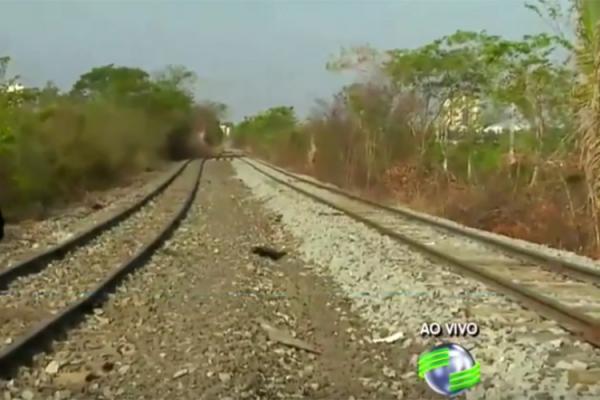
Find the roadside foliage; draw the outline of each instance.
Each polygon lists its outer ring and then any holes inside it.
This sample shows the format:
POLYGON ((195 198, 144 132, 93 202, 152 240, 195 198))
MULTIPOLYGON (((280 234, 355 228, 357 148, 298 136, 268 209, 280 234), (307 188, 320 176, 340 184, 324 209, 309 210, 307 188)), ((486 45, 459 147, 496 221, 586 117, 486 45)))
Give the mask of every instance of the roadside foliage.
POLYGON ((525 5, 548 23, 550 31, 512 40, 483 32, 457 31, 418 48, 381 51, 366 46, 344 49, 326 65, 333 73, 352 72, 357 76, 356 82, 344 88, 327 102, 321 101, 307 120, 300 122, 289 107, 277 107, 247 118, 233 129, 236 145, 264 158, 383 200, 396 201, 476 227, 598 257, 599 253, 598 213, 600 189, 600 68, 598 23, 600 16, 600 3, 593 0, 576 0, 567 10, 556 0, 536 0, 525 5))
POLYGON ((192 91, 195 75, 183 67, 171 65, 153 76, 142 69, 109 65, 94 68, 80 76, 69 92, 61 92, 52 82, 41 88, 23 88, 17 84, 19 78, 7 76, 9 57, 0 57, 0 204, 10 219, 43 216, 48 208, 83 196, 86 191, 112 185, 141 170, 155 167, 165 159, 189 156, 190 145, 199 129, 207 131, 207 136, 217 142, 221 136, 213 104, 196 104, 192 91))

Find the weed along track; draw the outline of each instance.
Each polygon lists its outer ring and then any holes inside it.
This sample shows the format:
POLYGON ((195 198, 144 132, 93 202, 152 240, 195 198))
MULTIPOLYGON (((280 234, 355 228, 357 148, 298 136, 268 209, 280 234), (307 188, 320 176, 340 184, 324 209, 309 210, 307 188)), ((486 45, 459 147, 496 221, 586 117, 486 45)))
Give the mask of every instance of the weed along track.
POLYGON ((5 285, 10 283, 0 297, 0 342, 4 347, 0 352, 0 370, 4 376, 9 376, 14 372, 14 368, 27 361, 46 344, 102 301, 107 293, 113 290, 123 277, 137 267, 141 266, 176 227, 189 208, 197 190, 205 161, 193 161, 184 164, 150 196, 145 197, 141 202, 115 217, 90 229, 85 240, 81 239, 70 242, 65 248, 58 248, 49 253, 54 256, 65 255, 61 258, 53 256, 42 268, 38 266, 50 256, 29 262, 37 264, 35 268, 20 266, 30 272, 39 272, 17 279, 4 280, 5 285))
POLYGON ((250 167, 273 180, 317 201, 333 208, 395 240, 402 242, 454 268, 459 274, 474 278, 515 299, 526 308, 533 310, 541 316, 555 321, 578 337, 596 346, 600 346, 600 268, 566 259, 551 253, 493 235, 459 226, 453 223, 405 210, 380 205, 310 179, 290 173, 261 161, 243 159, 250 167))

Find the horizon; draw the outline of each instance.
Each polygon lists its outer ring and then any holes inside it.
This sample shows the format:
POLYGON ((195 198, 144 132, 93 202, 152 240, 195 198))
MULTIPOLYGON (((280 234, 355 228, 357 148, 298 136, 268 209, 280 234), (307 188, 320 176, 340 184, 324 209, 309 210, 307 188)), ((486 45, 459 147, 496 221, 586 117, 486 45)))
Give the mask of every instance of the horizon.
POLYGON ((458 29, 487 32, 517 39, 524 35, 548 30, 544 22, 519 0, 469 0, 345 2, 276 1, 204 1, 200 2, 174 1, 146 1, 144 10, 139 7, 142 2, 72 1, 34 2, 36 1, 3 1, 4 15, 11 15, 0 24, 0 54, 12 58, 9 73, 21 76, 20 82, 27 86, 41 86, 52 80, 61 90, 69 89, 79 76, 94 67, 110 64, 141 68, 151 73, 169 64, 182 65, 197 73, 199 81, 195 94, 198 99, 225 103, 229 108, 228 120, 235 122, 273 106, 293 106, 300 118, 305 118, 319 99, 328 99, 344 85, 352 81, 352 75, 326 71, 325 63, 343 47, 368 44, 379 50, 417 47, 458 29))

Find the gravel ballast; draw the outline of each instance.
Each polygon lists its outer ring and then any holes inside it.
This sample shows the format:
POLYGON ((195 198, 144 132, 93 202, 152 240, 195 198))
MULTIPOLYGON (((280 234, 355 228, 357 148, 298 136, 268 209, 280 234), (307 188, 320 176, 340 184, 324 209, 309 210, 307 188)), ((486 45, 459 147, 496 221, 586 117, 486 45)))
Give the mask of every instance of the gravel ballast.
POLYGON ((89 192, 83 200, 62 209, 53 210, 52 214, 45 219, 23 221, 17 224, 6 224, 6 237, 0 242, 0 269, 4 268, 23 258, 28 254, 59 243, 65 240, 83 227, 91 225, 118 210, 133 204, 151 190, 169 174, 173 173, 179 164, 165 164, 155 170, 143 172, 117 187, 101 191, 89 192))
MULTIPOLYGON (((423 323, 476 322, 482 331, 478 337, 454 340, 471 349, 482 366, 482 383, 466 394, 468 399, 535 399, 539 398, 592 399, 600 398, 600 351, 575 339, 554 322, 543 320, 533 313, 522 308, 513 301, 491 291, 482 284, 459 276, 445 266, 434 264, 415 251, 384 236, 289 189, 283 187, 239 161, 234 161, 236 172, 257 198, 262 200, 267 210, 280 214, 285 229, 298 239, 298 250, 305 260, 315 266, 315 271, 334 280, 342 289, 345 296, 352 299, 352 308, 371 324, 373 331, 385 334, 403 331, 403 339, 394 345, 402 347, 415 344, 425 347, 436 345, 438 340, 421 338, 418 334, 423 323), (389 297, 386 294, 395 291, 405 295, 389 297)), ((410 386, 416 377, 408 377, 402 383, 410 386)), ((416 354, 411 359, 412 367, 416 370, 416 354)))
POLYGON ((47 318, 84 296, 98 285, 111 271, 115 270, 147 243, 154 238, 159 230, 167 224, 192 188, 198 173, 199 163, 192 164, 163 192, 127 219, 101 234, 89 243, 70 252, 64 258, 51 263, 39 273, 19 278, 10 285, 8 289, 0 294, 0 343, 5 345, 9 344, 39 321, 47 318))
POLYGON ((230 399, 322 399, 363 400, 434 399, 414 378, 414 370, 408 363, 415 346, 404 348, 370 343, 371 331, 350 307, 349 301, 338 295, 339 289, 331 279, 315 275, 297 255, 293 238, 279 228, 279 216, 265 211, 237 179, 233 178, 230 163, 223 161, 207 162, 196 201, 186 218, 174 234, 146 265, 128 277, 100 311, 70 332, 64 341, 56 342, 52 353, 38 355, 31 367, 22 369, 12 381, 0 383, 5 398, 62 399, 230 399), (284 257, 276 261, 253 254, 253 247, 267 245, 288 252, 284 257), (402 384, 404 379, 414 384, 402 384))
MULTIPOLYGON (((554 248, 544 245, 495 233, 474 228, 460 224, 452 220, 446 219, 435 215, 427 214, 407 208, 401 204, 397 204, 391 203, 386 205, 409 215, 413 215, 433 222, 441 225, 441 228, 435 227, 433 223, 428 229, 436 230, 440 235, 446 235, 448 231, 443 227, 454 227, 466 232, 501 243, 516 245, 520 247, 561 259, 567 262, 575 263, 591 269, 600 270, 600 261, 565 250, 554 248)), ((341 190, 333 184, 319 181, 311 176, 298 173, 291 173, 305 180, 336 190, 341 190)), ((477 241, 476 244, 480 246, 484 243, 477 241)), ((359 197, 359 193, 352 193, 359 197)), ((284 174, 280 176, 284 179, 284 174)))
POLYGON ((477 321, 482 331, 479 337, 456 340, 471 349, 482 366, 482 383, 466 395, 470 399, 598 399, 598 351, 578 341, 554 323, 542 320, 511 301, 426 259, 421 255, 268 179, 238 161, 234 162, 237 179, 228 161, 208 161, 195 203, 175 233, 147 264, 128 277, 106 303, 62 341, 56 342, 51 353, 38 355, 31 367, 22 368, 12 381, 0 381, 0 391, 5 399, 231 399, 425 400, 438 399, 416 375, 416 357, 438 341, 419 337, 422 322, 477 321), (288 253, 276 262, 252 253, 255 246, 269 246, 288 253), (373 343, 373 339, 401 332, 394 343, 373 343), (405 295, 387 296, 391 291, 401 291, 405 295))

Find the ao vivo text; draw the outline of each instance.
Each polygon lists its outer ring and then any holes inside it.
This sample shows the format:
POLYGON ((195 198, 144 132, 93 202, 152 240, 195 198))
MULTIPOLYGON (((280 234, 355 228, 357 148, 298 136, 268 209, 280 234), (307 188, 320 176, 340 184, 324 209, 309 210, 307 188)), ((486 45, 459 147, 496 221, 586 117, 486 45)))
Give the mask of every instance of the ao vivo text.
POLYGON ((423 323, 420 330, 420 335, 423 337, 438 337, 442 336, 453 337, 475 337, 479 335, 480 330, 478 324, 473 322, 459 322, 445 323, 443 324, 434 322, 432 323, 423 323))

